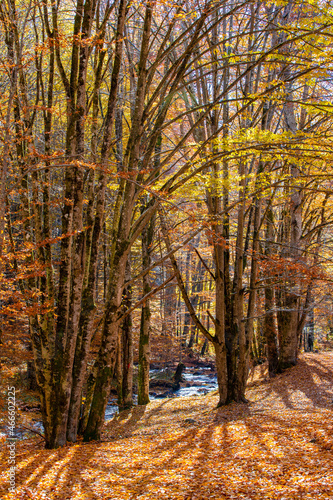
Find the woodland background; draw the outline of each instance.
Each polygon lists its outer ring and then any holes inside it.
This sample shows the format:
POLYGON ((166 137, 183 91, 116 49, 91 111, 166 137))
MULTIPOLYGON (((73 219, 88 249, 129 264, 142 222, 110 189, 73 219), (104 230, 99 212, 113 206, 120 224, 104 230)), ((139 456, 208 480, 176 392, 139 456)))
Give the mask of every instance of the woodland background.
POLYGON ((185 1, 31 0, 1 0, 0 5, 0 115, 1 177, 0 190, 1 368, 8 378, 16 367, 27 368, 38 387, 47 448, 56 448, 81 437, 87 441, 100 438, 112 380, 117 379, 119 407, 126 408, 133 404, 133 360, 138 364, 138 404, 149 403, 150 348, 162 364, 188 356, 206 355, 215 357, 219 389, 217 405, 243 401, 250 365, 267 359, 271 377, 296 364, 300 347, 307 349, 309 336, 328 345, 333 335, 333 298, 331 290, 332 244, 332 6, 326 1, 185 1))

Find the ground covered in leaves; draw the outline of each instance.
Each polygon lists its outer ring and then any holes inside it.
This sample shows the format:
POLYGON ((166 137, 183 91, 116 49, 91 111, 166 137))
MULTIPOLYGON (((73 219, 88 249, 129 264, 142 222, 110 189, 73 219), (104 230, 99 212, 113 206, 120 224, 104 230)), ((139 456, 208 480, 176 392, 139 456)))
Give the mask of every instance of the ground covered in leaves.
POLYGON ((75 500, 96 499, 110 500, 149 499, 159 500, 232 499, 333 499, 333 353, 303 354, 298 365, 272 380, 266 380, 264 372, 256 373, 247 390, 248 404, 234 404, 216 410, 217 396, 215 392, 204 396, 155 401, 145 407, 136 407, 115 417, 105 428, 102 442, 67 446, 55 451, 44 450, 41 439, 37 438, 18 443, 16 459, 17 470, 16 477, 17 490, 14 495, 7 492, 9 478, 6 447, 4 442, 1 457, 0 500, 19 499, 75 500))

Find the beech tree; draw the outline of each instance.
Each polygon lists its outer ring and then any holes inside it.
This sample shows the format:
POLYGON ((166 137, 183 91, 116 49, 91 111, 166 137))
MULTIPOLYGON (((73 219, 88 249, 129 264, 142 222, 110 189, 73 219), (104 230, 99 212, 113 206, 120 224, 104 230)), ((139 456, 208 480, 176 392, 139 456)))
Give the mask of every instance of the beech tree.
POLYGON ((155 212, 159 198, 152 191, 156 182, 162 181, 161 190, 167 194, 176 179, 190 169, 190 163, 183 165, 168 181, 163 181, 163 172, 177 157, 181 142, 164 151, 162 160, 156 163, 158 143, 165 127, 177 120, 168 115, 184 76, 188 71, 198 41, 209 32, 214 24, 210 16, 216 9, 215 2, 202 5, 190 19, 187 30, 180 29, 183 16, 189 16, 191 9, 178 6, 164 7, 164 18, 158 11, 155 3, 130 5, 125 0, 118 3, 77 1, 72 19, 65 18, 66 3, 37 3, 18 11, 14 1, 10 0, 2 8, 2 21, 5 32, 15 34, 6 41, 9 50, 15 53, 15 64, 21 73, 15 89, 15 104, 12 111, 17 124, 13 139, 16 143, 16 154, 11 159, 13 167, 21 169, 22 183, 21 204, 25 227, 25 238, 34 248, 31 259, 45 268, 40 279, 34 278, 27 282, 29 287, 39 290, 38 304, 46 306, 47 312, 30 316, 30 327, 38 383, 40 388, 46 443, 47 447, 56 447, 77 439, 83 387, 87 374, 87 363, 96 315, 95 295, 100 237, 106 215, 106 195, 111 178, 118 184, 113 196, 112 216, 109 220, 112 240, 109 261, 109 272, 102 324, 102 337, 97 357, 90 372, 80 431, 87 440, 99 437, 115 365, 122 298, 130 249, 155 212), (130 112, 115 124, 116 109, 125 91, 120 89, 120 81, 125 89, 128 82, 125 70, 129 72, 130 112), (54 217, 49 207, 55 202, 57 206, 56 218, 61 217, 61 232, 59 238, 52 239, 52 221, 54 217), (28 42, 40 45, 40 50, 31 48, 31 64, 26 68, 21 61, 28 42), (137 217, 137 206, 146 189, 149 185, 150 199, 141 215, 137 217), (28 70, 36 73, 35 89, 27 89, 28 70), (64 117, 54 118, 57 107, 65 118, 65 133, 60 132, 64 117), (131 42, 130 30, 134 30, 135 48, 123 46, 131 42), (120 148, 119 125, 126 128, 120 148), (61 183, 55 190, 51 184, 56 180, 61 183), (130 27, 132 17, 137 20, 135 28, 130 27), (56 269, 54 259, 57 254, 60 262, 56 269), (118 149, 114 158, 113 143, 118 149), (61 100, 64 96, 66 105, 64 109, 61 100), (18 34, 25 27, 23 38, 18 34), (163 70, 160 82, 155 81, 163 70), (118 168, 112 166, 115 157, 118 168))
MULTIPOLYGON (((300 313, 300 280, 295 275, 296 266, 300 266, 303 258, 301 245, 302 223, 301 211, 303 191, 300 179, 303 160, 296 152, 293 144, 298 130, 294 92, 295 82, 300 81, 297 91, 302 103, 308 105, 308 80, 319 68, 316 61, 307 62, 305 66, 294 60, 294 53, 304 53, 307 40, 296 31, 291 35, 290 28, 302 18, 309 17, 291 2, 284 6, 263 6, 259 3, 249 6, 245 33, 239 29, 237 14, 229 14, 208 36, 208 50, 198 52, 212 72, 200 73, 195 83, 186 81, 183 96, 189 115, 189 122, 201 109, 206 110, 211 102, 219 102, 212 112, 201 111, 206 126, 194 129, 193 140, 207 145, 205 152, 211 155, 213 165, 204 170, 209 180, 204 182, 213 255, 213 267, 215 286, 215 318, 207 311, 214 324, 214 334, 208 331, 196 315, 178 265, 173 255, 172 262, 184 300, 193 320, 215 349, 221 405, 233 400, 244 401, 258 300, 259 263, 262 258, 261 233, 266 222, 266 257, 271 249, 274 198, 282 185, 287 200, 282 217, 283 238, 279 242, 284 264, 277 289, 271 286, 270 277, 265 276, 265 331, 271 375, 296 363, 299 341, 299 330, 304 318, 300 313), (238 202, 230 189, 231 177, 238 170, 238 202), (235 235, 230 235, 231 220, 236 222, 235 235), (267 178, 276 185, 271 190, 267 190, 267 178), (207 137, 221 137, 220 141, 207 141, 207 137), (278 319, 279 337, 275 329, 275 315, 278 319), (278 63, 270 64, 275 57, 278 63), (274 143, 279 143, 276 153, 274 143)), ((164 229, 167 251, 171 253, 170 229, 164 220, 164 229)), ((304 122, 306 110, 300 112, 300 120, 304 122)), ((316 33, 319 26, 315 23, 313 28, 316 33)), ((319 30, 326 30, 325 22, 319 30)))
MULTIPOLYGON (((310 212, 307 219, 301 213, 312 185, 303 168, 311 159, 310 148, 320 151, 320 168, 330 161, 330 142, 322 131, 331 119, 320 89, 317 94, 308 91, 311 79, 318 83, 330 56, 321 55, 331 36, 331 21, 324 6, 310 4, 303 8, 291 1, 283 5, 227 1, 140 2, 93 0, 26 2, 6 0, 0 3, 1 45, 6 51, 8 63, 3 65, 4 84, 1 100, 2 159, 0 205, 0 256, 2 273, 5 261, 15 273, 17 285, 27 314, 47 447, 53 449, 81 436, 86 440, 99 439, 113 376, 118 373, 119 401, 123 408, 132 404, 132 351, 131 312, 142 306, 139 357, 139 404, 149 403, 150 298, 176 277, 189 317, 215 349, 220 403, 245 400, 245 390, 259 298, 260 279, 278 253, 284 268, 265 275, 265 330, 271 374, 296 362, 301 329, 312 293, 291 273, 304 257, 302 223, 309 220, 309 242, 322 243, 323 232, 314 230, 315 220, 328 225, 329 203, 320 215, 310 212), (176 253, 190 244, 195 245, 199 271, 209 274, 213 285, 209 302, 215 306, 215 314, 208 310, 209 326, 196 309, 200 287, 190 289, 181 274, 176 253), (154 290, 150 282, 150 272, 170 257, 173 270, 154 290), (163 232, 166 252, 161 256, 154 255, 154 228, 163 232), (141 268, 137 273, 131 264, 131 253, 139 241, 142 245, 141 268), (201 243, 211 247, 210 261, 200 255, 201 243), (186 229, 176 218, 176 213, 186 214, 186 229), (172 224, 177 225, 177 244, 173 241, 172 224), (92 355, 92 341, 97 345, 97 355, 92 355), (278 318, 279 338, 274 330, 278 318), (102 299, 96 295, 103 288, 102 299)), ((165 301, 165 313, 169 314, 171 301, 165 301)))

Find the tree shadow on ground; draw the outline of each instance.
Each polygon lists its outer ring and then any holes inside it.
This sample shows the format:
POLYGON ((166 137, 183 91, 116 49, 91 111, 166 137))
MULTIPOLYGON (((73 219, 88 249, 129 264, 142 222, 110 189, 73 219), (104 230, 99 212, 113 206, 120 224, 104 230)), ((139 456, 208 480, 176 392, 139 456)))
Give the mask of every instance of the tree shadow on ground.
POLYGON ((333 498, 333 480, 330 475, 331 466, 330 433, 324 432, 328 420, 333 414, 325 404, 333 378, 333 369, 322 360, 317 358, 300 360, 298 366, 249 392, 259 398, 250 404, 236 403, 216 409, 217 397, 211 395, 193 399, 187 405, 185 400, 166 400, 156 405, 138 406, 120 415, 106 426, 119 426, 120 435, 111 442, 79 444, 57 450, 46 450, 22 444, 17 457, 18 472, 17 483, 39 491, 36 497, 23 494, 22 499, 34 498, 41 500, 43 491, 49 500, 82 499, 124 500, 151 499, 165 500, 250 499, 293 499, 333 498), (137 434, 143 424, 150 426, 156 420, 163 422, 165 426, 153 435, 137 434), (197 415, 193 421, 186 424, 190 410, 197 415), (280 406, 271 403, 279 399, 280 406), (295 393, 303 402, 298 402, 295 393))
POLYGON ((288 408, 292 410, 301 409, 310 404, 315 408, 330 408, 332 399, 332 391, 321 382, 325 381, 330 384, 333 379, 333 372, 319 361, 314 358, 310 360, 308 356, 304 359, 300 359, 296 367, 290 368, 267 383, 262 384, 261 388, 263 401, 271 396, 276 395, 283 403, 288 408), (307 401, 302 398, 298 398, 298 393, 303 393, 307 401))
MULTIPOLYGON (((92 445, 85 447, 83 454, 80 446, 65 446, 55 450, 43 450, 33 447, 29 450, 23 448, 29 444, 23 442, 20 448, 24 450, 18 452, 16 458, 17 471, 15 479, 16 481, 16 487, 20 492, 19 498, 23 500, 44 498, 69 499, 74 498, 74 494, 81 489, 87 497, 93 500, 100 498, 93 490, 89 480, 84 478, 79 472, 92 461, 96 452, 96 448, 92 445), (36 497, 33 491, 36 491, 36 497)), ((2 481, 2 488, 6 488, 5 492, 0 490, 0 495, 7 493, 8 485, 7 486, 2 481)))

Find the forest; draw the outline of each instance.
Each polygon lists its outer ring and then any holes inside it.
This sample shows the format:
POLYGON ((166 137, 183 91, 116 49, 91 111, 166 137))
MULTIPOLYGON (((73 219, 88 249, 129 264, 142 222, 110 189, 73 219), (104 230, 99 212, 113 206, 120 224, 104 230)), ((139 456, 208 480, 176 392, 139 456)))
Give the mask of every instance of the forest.
POLYGON ((333 483, 326 469, 333 443, 333 10, 330 0, 0 0, 0 435, 8 450, 2 454, 3 499, 235 499, 333 498, 333 483), (96 478, 90 468, 76 490, 67 479, 57 484, 48 468, 39 474, 39 480, 27 476, 26 464, 58 459, 69 476, 80 475, 93 455, 105 471, 113 471, 113 479, 96 478), (269 470, 287 451, 300 461, 298 466, 284 465, 273 481, 258 480, 264 474, 253 464, 253 478, 246 466, 258 453, 269 470), (176 448, 180 454, 206 442, 208 466, 197 473, 189 456, 178 463, 176 448), (203 394, 181 397, 180 389, 195 386, 194 380, 213 380, 215 391, 200 389, 203 394), (283 479, 286 470, 297 469, 303 455, 320 465, 296 473, 297 479, 283 479), (257 443, 249 444, 250 456, 243 441, 268 434, 264 452, 257 443), (125 479, 156 467, 140 485, 125 479), (126 456, 133 469, 120 472, 119 455, 126 456), (169 453, 174 453, 173 471, 165 480, 169 453), (241 472, 230 449, 243 456, 241 472), (228 448, 216 450, 209 440, 228 448), (116 409, 108 419, 111 399, 116 409), (301 434, 311 447, 303 449, 301 434), (157 470, 161 485, 153 483, 157 470), (224 425, 234 425, 233 430, 221 430, 224 425), (95 477, 94 491, 88 477, 95 477))

